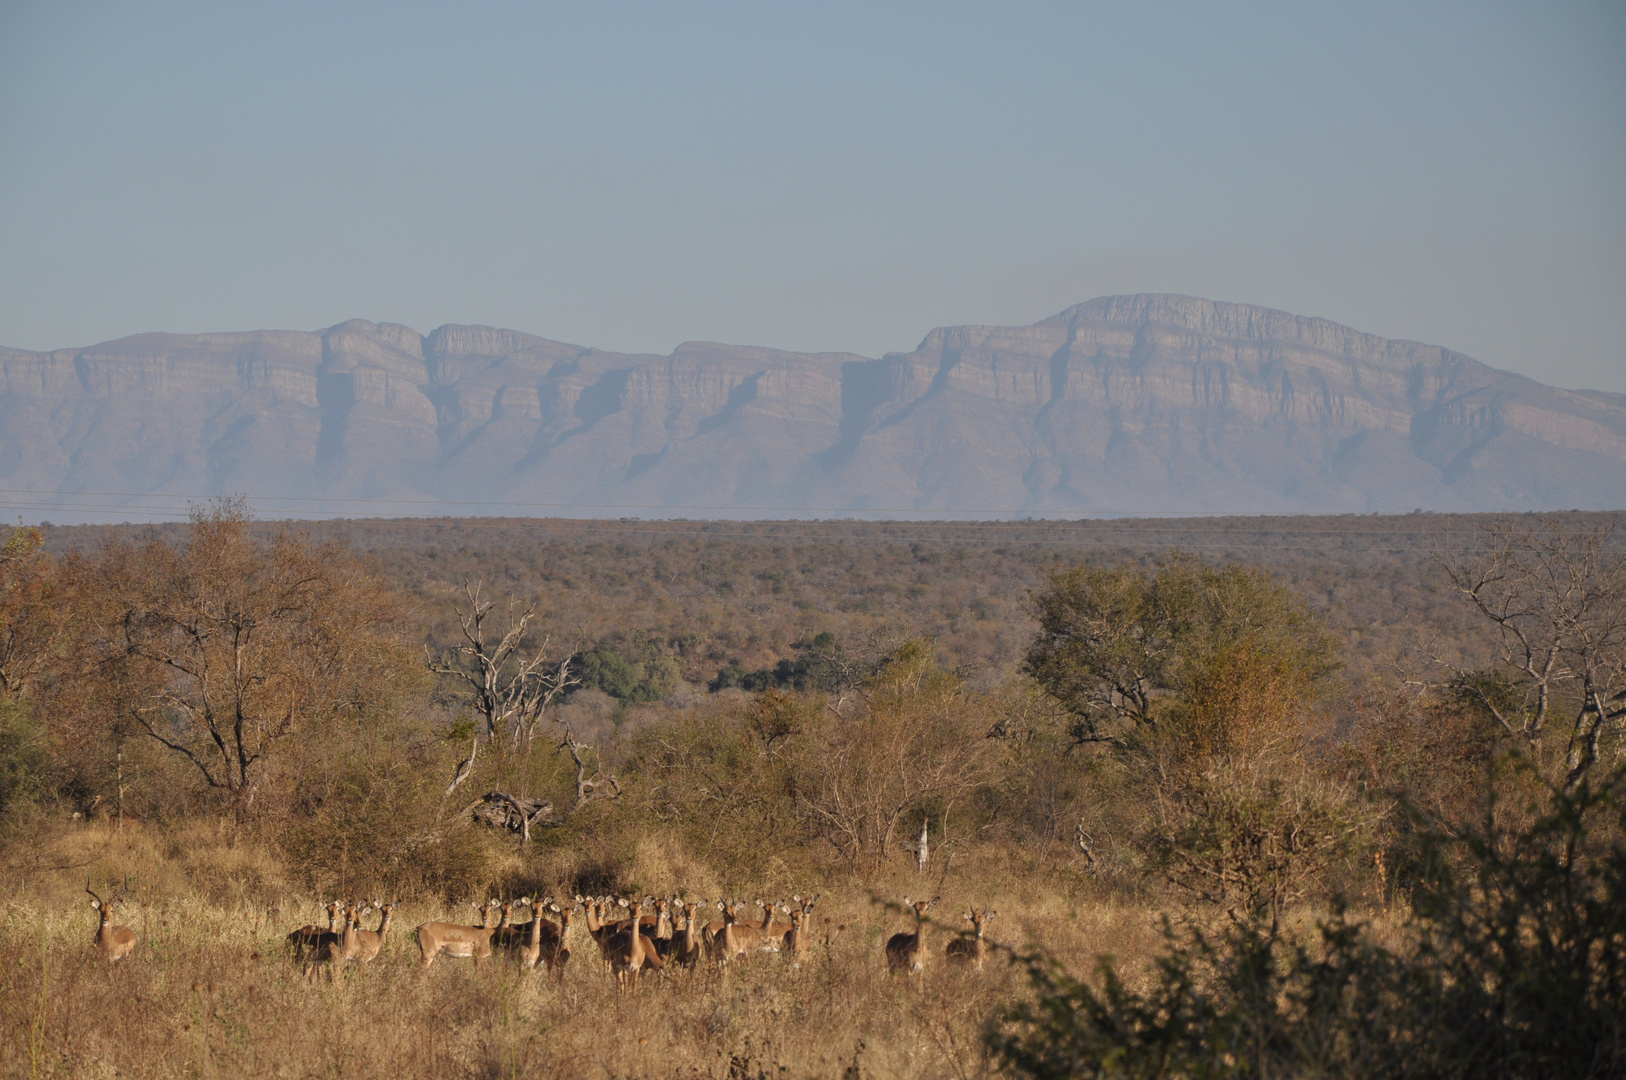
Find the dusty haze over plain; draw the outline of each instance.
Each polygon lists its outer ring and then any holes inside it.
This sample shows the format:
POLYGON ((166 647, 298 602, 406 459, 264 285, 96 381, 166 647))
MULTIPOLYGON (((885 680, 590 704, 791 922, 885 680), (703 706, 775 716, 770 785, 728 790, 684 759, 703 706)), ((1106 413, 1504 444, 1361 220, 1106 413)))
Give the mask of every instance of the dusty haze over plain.
POLYGON ((11 3, 0 11, 0 341, 26 350, 83 346, 133 333, 327 327, 353 317, 429 328, 446 323, 500 325, 622 352, 666 354, 682 340, 708 340, 874 356, 915 347, 924 326, 1030 324, 1092 295, 1172 292, 1268 306, 1454 349, 1552 385, 1626 392, 1626 13, 1620 3, 1275 5, 679 5, 11 3))

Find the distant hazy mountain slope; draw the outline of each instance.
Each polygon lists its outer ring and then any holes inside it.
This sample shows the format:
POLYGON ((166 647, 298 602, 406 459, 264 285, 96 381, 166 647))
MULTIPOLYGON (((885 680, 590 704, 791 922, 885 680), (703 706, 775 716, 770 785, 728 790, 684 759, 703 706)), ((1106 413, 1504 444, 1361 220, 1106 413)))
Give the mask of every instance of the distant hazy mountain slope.
POLYGON ((42 353, 0 349, 0 487, 43 492, 157 493, 421 500, 423 512, 479 513, 478 501, 554 504, 534 512, 719 514, 932 511, 1203 513, 1626 507, 1626 396, 1557 390, 1437 347, 1375 337, 1320 319, 1178 296, 1146 295, 1095 299, 1031 326, 934 329, 914 352, 875 359, 688 342, 669 356, 611 354, 490 327, 444 326, 424 337, 404 326, 353 321, 317 332, 137 336, 89 348, 42 353))

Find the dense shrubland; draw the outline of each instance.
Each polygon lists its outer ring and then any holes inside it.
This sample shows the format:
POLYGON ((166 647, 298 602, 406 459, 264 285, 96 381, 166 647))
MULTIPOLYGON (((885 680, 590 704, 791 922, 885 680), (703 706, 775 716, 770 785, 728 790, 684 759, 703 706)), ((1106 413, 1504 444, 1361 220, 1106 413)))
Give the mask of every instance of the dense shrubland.
MULTIPOLYGON (((389 895, 450 916, 491 894, 824 895, 816 985, 751 969, 738 982, 695 984, 707 1021, 685 1019, 686 994, 645 1014, 595 990, 455 978, 478 1002, 422 1071, 752 1075, 783 1063, 794 1073, 1102 1075, 1610 1075, 1623 1065, 1622 713, 1626 711, 1626 565, 1609 519, 1319 519, 1294 523, 1103 523, 966 526, 615 524, 613 536, 564 523, 503 530, 471 523, 268 525, 223 501, 176 529, 11 530, 0 549, 0 989, 18 1071, 87 1073, 114 1059, 108 1030, 70 1038, 53 1005, 52 977, 109 1008, 163 1013, 151 973, 127 1004, 110 1004, 82 962, 50 958, 77 934, 63 918, 83 875, 130 889, 148 919, 138 960, 198 973, 195 1007, 230 1028, 211 987, 226 979, 262 1027, 307 1009, 270 946, 322 897, 389 895), (1013 964, 911 998, 875 975, 884 934, 907 926, 894 901, 929 889, 954 906, 999 906, 1013 964), (599 1058, 575 1027, 584 1010, 624 1020, 599 1058), (931 848, 922 872, 914 846, 924 826, 931 848)), ((367 1073, 366 1051, 336 1032, 299 1067, 367 1073)), ((400 1023, 434 1027, 445 1004, 428 983, 401 984, 400 1023)), ((208 1047, 140 1067, 157 1075, 206 1069, 208 1047)), ((265 1061, 247 1029, 235 1042, 238 1067, 265 1061)), ((412 1055, 380 1035, 377 1072, 412 1055)))

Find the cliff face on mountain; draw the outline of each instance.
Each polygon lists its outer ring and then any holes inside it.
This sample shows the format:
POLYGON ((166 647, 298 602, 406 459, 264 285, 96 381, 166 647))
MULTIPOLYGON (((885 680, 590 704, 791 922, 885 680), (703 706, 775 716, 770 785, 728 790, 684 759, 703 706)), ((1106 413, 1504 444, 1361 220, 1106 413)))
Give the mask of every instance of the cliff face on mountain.
POLYGON ((487 326, 443 326, 424 337, 408 327, 355 320, 319 331, 144 336, 46 353, 0 350, 0 503, 35 518, 75 502, 54 492, 94 493, 101 518, 120 520, 133 495, 248 493, 261 513, 478 513, 718 516, 911 514, 1277 513, 1626 507, 1626 396, 1552 389, 1442 348, 1371 336, 1325 320, 1175 295, 1097 298, 1030 326, 934 329, 913 352, 871 358, 687 342, 668 356, 614 354, 487 326))

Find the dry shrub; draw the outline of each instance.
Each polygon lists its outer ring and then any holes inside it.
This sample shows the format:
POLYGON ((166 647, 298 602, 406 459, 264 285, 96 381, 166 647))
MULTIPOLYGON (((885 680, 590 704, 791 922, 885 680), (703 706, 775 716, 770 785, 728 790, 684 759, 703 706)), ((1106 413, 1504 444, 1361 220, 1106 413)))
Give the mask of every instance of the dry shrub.
POLYGON ((815 833, 855 865, 875 870, 896 851, 905 815, 929 805, 963 799, 1001 778, 998 740, 990 739, 996 720, 985 697, 971 692, 959 675, 942 669, 927 642, 908 641, 890 656, 854 700, 819 713, 800 741, 795 794, 815 833))
POLYGON ((1143 842, 1156 867, 1172 884, 1197 900, 1223 907, 1233 919, 1274 927, 1288 906, 1310 896, 1336 864, 1352 855, 1370 820, 1345 786, 1312 769, 1296 756, 1278 759, 1268 754, 1250 760, 1220 759, 1164 794, 1159 821, 1143 842))
POLYGON ((1311 695, 1311 673, 1280 653, 1265 648, 1245 637, 1216 645, 1210 653, 1192 661, 1190 704, 1174 711, 1169 719, 1183 756, 1197 761, 1256 752, 1268 743, 1301 733, 1305 718, 1303 704, 1311 695))
MULTIPOLYGON (((1506 793, 1492 785, 1478 825, 1427 836, 1437 857, 1398 933, 1374 933, 1341 908, 1302 933, 1237 921, 1215 936, 1172 929, 1151 971, 1139 977, 1105 961, 1092 979, 1079 977, 1066 961, 1037 948, 1023 958, 1033 995, 1002 1014, 988 1029, 988 1043, 1007 1074, 1038 1078, 1172 1076, 1208 1077, 1349 1076, 1531 1080, 1618 1077, 1626 1070, 1626 907, 1619 902, 1626 869, 1626 777, 1620 771, 1575 789, 1549 788, 1518 828, 1499 823, 1494 804, 1506 793)), ((1538 773, 1533 764, 1509 758, 1511 772, 1538 773)))
POLYGON ((376 893, 454 897, 472 895, 511 872, 515 845, 504 836, 449 814, 450 820, 437 820, 438 805, 431 784, 423 783, 420 771, 405 767, 354 762, 338 790, 306 816, 280 832, 278 845, 296 876, 317 895, 376 893))

